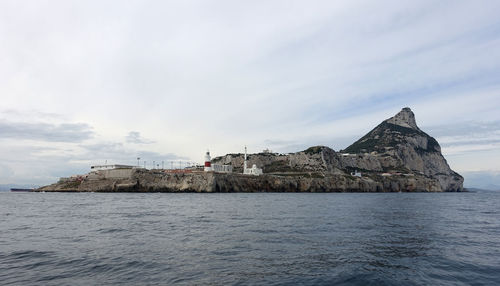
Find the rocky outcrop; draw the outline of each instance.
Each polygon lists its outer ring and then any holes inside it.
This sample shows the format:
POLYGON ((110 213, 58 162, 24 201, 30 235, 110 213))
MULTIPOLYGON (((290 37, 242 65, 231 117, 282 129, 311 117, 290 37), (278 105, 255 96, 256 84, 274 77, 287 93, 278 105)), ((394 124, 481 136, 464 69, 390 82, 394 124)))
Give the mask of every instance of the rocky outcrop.
MULTIPOLYGON (((333 149, 323 146, 315 146, 301 152, 287 154, 267 153, 252 154, 248 155, 248 165, 251 166, 254 164, 263 169, 263 172, 267 174, 277 174, 302 172, 343 173, 338 167, 340 166, 337 154, 333 149)), ((244 158, 244 154, 229 154, 224 156, 218 157, 213 159, 214 163, 228 164, 232 165, 235 173, 242 173, 243 169, 244 158)))
POLYGON ((422 176, 414 176, 408 177, 404 175, 395 176, 388 178, 382 176, 362 177, 357 177, 346 174, 337 174, 321 175, 317 173, 294 173, 283 175, 250 176, 241 174, 231 174, 207 172, 177 173, 167 173, 150 170, 134 169, 130 179, 86 179, 80 182, 76 182, 69 188, 59 183, 43 187, 36 191, 59 192, 402 192, 423 191, 436 192, 441 191, 438 180, 430 180, 422 176))
MULTIPOLYGON (((463 191, 463 177, 451 170, 446 160, 441 153, 441 149, 438 143, 435 139, 419 129, 416 123, 414 114, 410 108, 403 108, 400 112, 393 117, 384 121, 367 134, 341 152, 353 154, 366 154, 363 162, 373 162, 373 164, 365 164, 364 169, 371 171, 396 171, 421 174, 438 180, 443 191, 463 191)), ((349 164, 350 156, 343 156, 345 164, 349 164)))
POLYGON ((234 173, 230 174, 207 172, 166 173, 155 170, 135 169, 127 171, 119 170, 113 173, 89 176, 81 182, 61 182, 38 189, 42 191, 83 191, 106 192, 278 192, 376 192, 423 191, 431 192, 454 191, 463 191, 463 178, 451 169, 442 155, 440 146, 436 140, 418 128, 413 112, 408 108, 403 108, 398 114, 384 121, 367 134, 344 150, 337 152, 326 146, 315 146, 300 152, 288 154, 264 153, 248 155, 249 166, 255 164, 264 171, 265 175, 256 177, 242 174, 244 158, 244 154, 229 154, 213 159, 213 163, 232 164, 234 173), (359 177, 350 174, 356 170, 361 171, 363 175, 359 177))

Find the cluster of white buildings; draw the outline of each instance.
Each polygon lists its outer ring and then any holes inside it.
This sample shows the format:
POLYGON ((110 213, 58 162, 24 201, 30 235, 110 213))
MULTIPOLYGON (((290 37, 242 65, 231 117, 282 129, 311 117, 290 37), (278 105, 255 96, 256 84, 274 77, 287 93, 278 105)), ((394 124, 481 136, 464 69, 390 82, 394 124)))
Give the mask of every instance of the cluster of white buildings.
MULTIPOLYGON (((232 173, 233 169, 234 168, 230 165, 220 164, 212 164, 211 161, 210 153, 208 150, 205 155, 204 171, 207 172, 213 171, 215 172, 228 173, 232 173)), ((253 168, 248 168, 247 163, 247 148, 245 145, 245 148, 243 173, 242 174, 259 176, 259 175, 263 174, 263 172, 261 168, 257 168, 257 167, 254 163, 252 167, 253 168)))
MULTIPOLYGON (((225 164, 211 164, 211 158, 210 153, 211 152, 207 151, 204 158, 204 163, 203 170, 206 172, 231 173, 233 172, 233 166, 225 164)), ((91 166, 91 172, 96 174, 102 172, 112 170, 130 170, 139 167, 127 165, 111 164, 107 165, 95 165, 91 166)), ((244 174, 249 175, 253 175, 258 176, 263 174, 262 169, 257 167, 254 163, 251 168, 248 168, 247 164, 247 147, 245 147, 243 173, 244 174)))

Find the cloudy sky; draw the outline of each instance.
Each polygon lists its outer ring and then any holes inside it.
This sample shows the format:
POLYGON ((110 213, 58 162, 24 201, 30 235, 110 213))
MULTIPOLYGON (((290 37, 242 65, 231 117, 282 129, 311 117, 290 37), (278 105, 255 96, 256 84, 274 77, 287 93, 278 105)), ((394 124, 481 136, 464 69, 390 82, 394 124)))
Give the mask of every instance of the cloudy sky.
POLYGON ((378 124, 408 105, 415 113, 419 127, 438 140, 451 167, 466 177, 465 186, 500 185, 500 1, 209 1, 81 1, 1 0, 0 5, 0 184, 11 183, 47 184, 67 175, 88 172, 90 164, 109 163, 137 164, 136 157, 141 157, 141 163, 181 161, 201 162, 208 147, 214 156, 242 151, 245 144, 252 153, 268 148, 278 152, 295 152, 313 145, 326 145, 338 150, 344 148, 378 124))

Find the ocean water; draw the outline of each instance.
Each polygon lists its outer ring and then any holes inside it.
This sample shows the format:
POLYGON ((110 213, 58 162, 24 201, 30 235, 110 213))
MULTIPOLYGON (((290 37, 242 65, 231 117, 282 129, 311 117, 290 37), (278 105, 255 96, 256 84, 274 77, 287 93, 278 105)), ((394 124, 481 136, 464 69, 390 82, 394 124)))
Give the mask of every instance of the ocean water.
POLYGON ((383 193, 363 194, 334 193, 328 194, 280 193, 190 194, 154 193, 0 193, 0 285, 500 285, 500 193, 479 193, 383 193))

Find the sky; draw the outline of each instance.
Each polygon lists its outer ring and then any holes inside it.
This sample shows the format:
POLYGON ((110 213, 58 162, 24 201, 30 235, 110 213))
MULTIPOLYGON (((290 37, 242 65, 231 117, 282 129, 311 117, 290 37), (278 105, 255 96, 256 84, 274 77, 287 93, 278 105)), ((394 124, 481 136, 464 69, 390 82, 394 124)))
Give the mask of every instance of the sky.
POLYGON ((21 183, 41 185, 51 183, 64 176, 87 173, 94 164, 114 163, 135 165, 139 156, 141 166, 174 162, 202 162, 207 148, 213 156, 242 152, 245 144, 251 153, 268 148, 279 153, 296 152, 315 145, 325 145, 337 150, 345 148, 384 120, 408 106, 413 110, 420 128, 437 139, 451 168, 465 177, 465 186, 500 188, 500 1, 271 1, 99 1, 1 0, 0 5, 0 184, 21 183))

